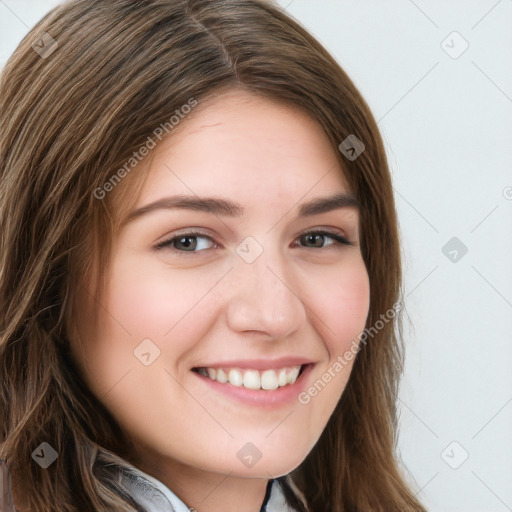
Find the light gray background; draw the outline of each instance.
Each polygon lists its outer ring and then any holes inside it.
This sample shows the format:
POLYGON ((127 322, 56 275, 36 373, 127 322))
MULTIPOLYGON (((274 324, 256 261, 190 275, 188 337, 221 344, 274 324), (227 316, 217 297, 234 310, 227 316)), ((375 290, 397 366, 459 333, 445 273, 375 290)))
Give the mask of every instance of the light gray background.
MULTIPOLYGON (((410 472, 410 483, 430 512, 512 512, 512 80, 512 0, 449 1, 375 0, 279 0, 280 4, 315 35, 329 49, 362 92, 376 116, 386 144, 393 177, 403 245, 405 274, 407 361, 400 394, 401 413, 399 451, 410 472), (455 236, 455 245, 442 249, 455 236)), ((0 67, 5 62, 25 34, 58 0, 0 0, 0 67)))

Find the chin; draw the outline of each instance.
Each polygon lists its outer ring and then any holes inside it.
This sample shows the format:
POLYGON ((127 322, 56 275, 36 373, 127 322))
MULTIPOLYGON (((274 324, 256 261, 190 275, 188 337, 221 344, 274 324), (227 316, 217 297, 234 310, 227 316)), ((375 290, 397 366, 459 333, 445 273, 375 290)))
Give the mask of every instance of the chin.
POLYGON ((265 457, 264 455, 250 467, 244 467, 244 464, 232 464, 228 471, 235 473, 242 477, 262 478, 264 479, 281 477, 291 472, 299 466, 308 454, 298 457, 297 454, 292 452, 294 456, 292 458, 290 453, 281 455, 274 453, 270 456, 265 457))

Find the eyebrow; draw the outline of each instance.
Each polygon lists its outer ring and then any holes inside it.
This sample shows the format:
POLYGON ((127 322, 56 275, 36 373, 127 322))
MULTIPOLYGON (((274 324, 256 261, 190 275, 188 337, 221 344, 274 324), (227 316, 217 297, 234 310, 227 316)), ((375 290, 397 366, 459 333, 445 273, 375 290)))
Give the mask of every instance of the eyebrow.
MULTIPOLYGON (((163 198, 131 211, 123 222, 123 225, 128 223, 142 216, 161 209, 186 209, 208 213, 220 216, 235 217, 243 216, 244 212, 244 208, 239 204, 226 199, 214 197, 202 197, 186 195, 177 195, 163 198)), ((298 216, 300 218, 312 216, 342 208, 351 207, 360 208, 359 202, 352 195, 343 193, 325 197, 316 198, 302 204, 299 209, 298 216)))

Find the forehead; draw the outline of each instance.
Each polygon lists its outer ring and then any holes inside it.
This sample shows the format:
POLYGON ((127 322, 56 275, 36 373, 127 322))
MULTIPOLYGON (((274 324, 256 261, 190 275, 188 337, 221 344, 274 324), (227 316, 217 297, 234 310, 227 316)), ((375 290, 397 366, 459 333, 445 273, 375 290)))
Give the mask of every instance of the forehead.
POLYGON ((141 188, 136 206, 140 206, 172 193, 182 194, 215 195, 234 198, 238 202, 249 204, 264 200, 270 205, 276 203, 293 203, 308 195, 329 194, 349 191, 337 153, 317 121, 295 108, 248 92, 232 91, 210 99, 189 118, 185 118, 177 128, 153 150, 146 180, 141 188))

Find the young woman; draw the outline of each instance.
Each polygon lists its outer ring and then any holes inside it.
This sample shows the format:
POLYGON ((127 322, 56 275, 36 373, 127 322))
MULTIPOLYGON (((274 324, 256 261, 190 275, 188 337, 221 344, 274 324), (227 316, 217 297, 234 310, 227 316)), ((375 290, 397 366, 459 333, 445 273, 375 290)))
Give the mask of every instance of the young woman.
POLYGON ((402 365, 400 248, 390 175, 376 121, 355 86, 325 49, 276 5, 262 0, 73 0, 54 9, 35 26, 10 58, 0 78, 0 375, 0 458, 4 461, 3 510, 50 512, 107 511, 310 512, 425 511, 409 487, 395 451, 397 385, 402 365))

